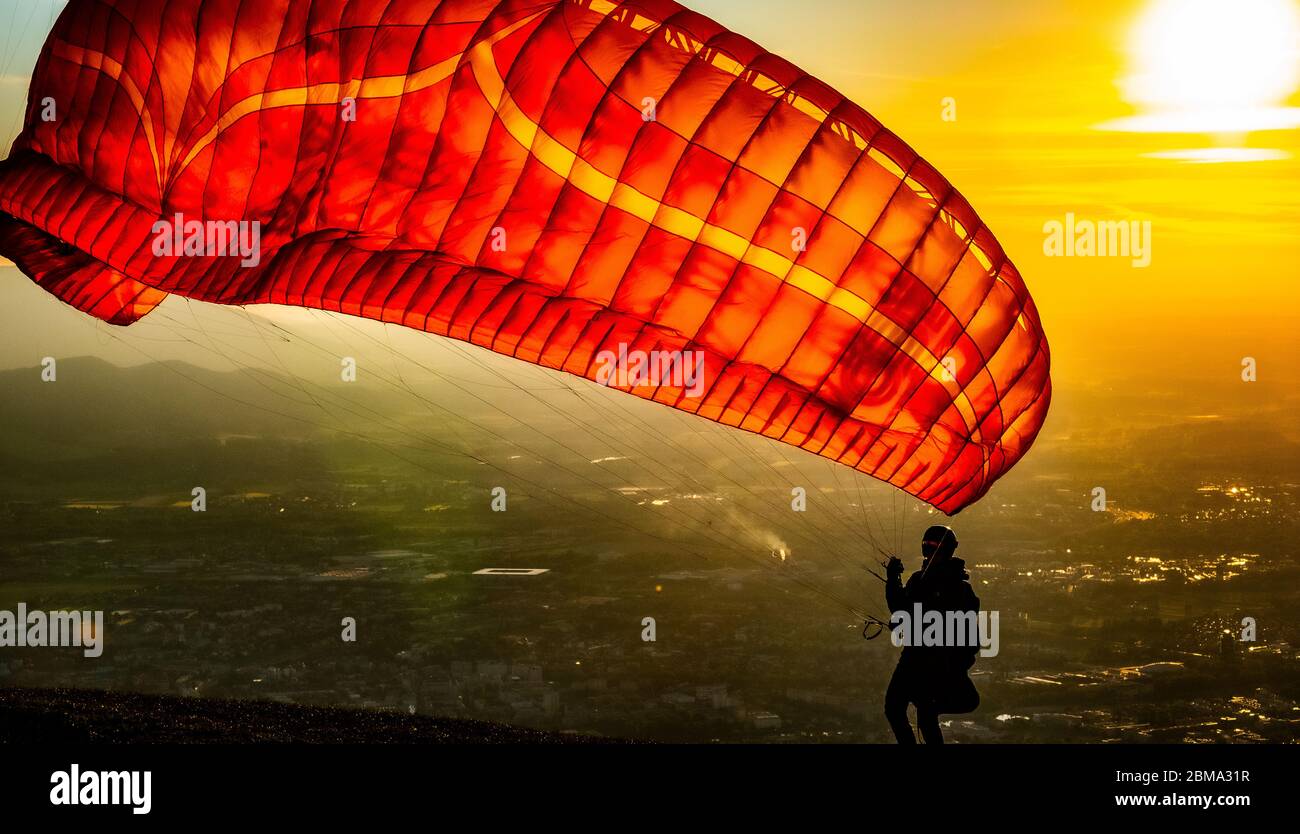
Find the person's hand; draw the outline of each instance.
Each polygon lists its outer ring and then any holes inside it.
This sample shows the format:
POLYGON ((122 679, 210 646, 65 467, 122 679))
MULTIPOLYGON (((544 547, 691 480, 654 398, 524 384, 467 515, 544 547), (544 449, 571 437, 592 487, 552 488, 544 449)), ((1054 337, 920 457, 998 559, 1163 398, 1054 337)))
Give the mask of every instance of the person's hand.
POLYGON ((905 568, 903 562, 897 557, 891 557, 886 566, 887 576, 891 578, 897 578, 904 572, 905 568))

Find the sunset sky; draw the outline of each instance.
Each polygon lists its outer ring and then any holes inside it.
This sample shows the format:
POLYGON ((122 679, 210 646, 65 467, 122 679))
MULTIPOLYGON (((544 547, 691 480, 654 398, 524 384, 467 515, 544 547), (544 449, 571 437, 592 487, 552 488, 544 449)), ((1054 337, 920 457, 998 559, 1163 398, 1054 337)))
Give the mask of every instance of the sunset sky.
MULTIPOLYGON (((694 0, 686 4, 784 56, 864 106, 942 171, 971 202, 1017 264, 1038 303, 1053 351, 1057 384, 1095 380, 1141 365, 1176 367, 1189 361, 1205 362, 1234 375, 1243 355, 1292 366, 1300 356, 1300 233, 1300 82, 1300 5, 1292 0, 1054 0, 868 2, 861 0, 694 0), (1136 269, 1129 258, 1050 258, 1044 255, 1044 224, 1070 215, 1089 221, 1151 221, 1151 264, 1136 269)), ((0 365, 32 365, 43 353, 94 352, 101 325, 52 299, 6 267, 0 276, 3 317, 0 365)), ((0 41, 0 142, 7 149, 20 126, 28 74, 61 1, 0 0, 0 24, 9 24, 0 41)))

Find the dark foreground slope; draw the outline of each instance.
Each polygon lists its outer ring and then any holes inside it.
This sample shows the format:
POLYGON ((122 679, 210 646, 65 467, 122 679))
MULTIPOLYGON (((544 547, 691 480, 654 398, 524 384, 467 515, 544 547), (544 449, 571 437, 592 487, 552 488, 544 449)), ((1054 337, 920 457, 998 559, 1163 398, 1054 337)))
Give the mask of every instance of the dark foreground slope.
POLYGON ((538 731, 479 721, 431 717, 379 710, 312 707, 269 702, 186 698, 88 690, 0 688, 0 743, 346 743, 549 744, 602 743, 602 738, 538 731))

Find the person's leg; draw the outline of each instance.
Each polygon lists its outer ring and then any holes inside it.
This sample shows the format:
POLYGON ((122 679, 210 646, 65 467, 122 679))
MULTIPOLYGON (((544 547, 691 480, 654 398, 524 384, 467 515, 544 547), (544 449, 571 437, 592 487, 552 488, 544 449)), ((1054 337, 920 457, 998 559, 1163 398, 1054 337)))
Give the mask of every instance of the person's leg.
POLYGON ((916 740, 907 713, 910 697, 910 674, 901 662, 896 666, 885 695, 884 711, 889 724, 894 733, 899 744, 915 744, 916 740))
POLYGON ((944 741, 939 721, 939 714, 932 703, 918 703, 917 708, 917 726, 926 744, 943 744, 944 741))

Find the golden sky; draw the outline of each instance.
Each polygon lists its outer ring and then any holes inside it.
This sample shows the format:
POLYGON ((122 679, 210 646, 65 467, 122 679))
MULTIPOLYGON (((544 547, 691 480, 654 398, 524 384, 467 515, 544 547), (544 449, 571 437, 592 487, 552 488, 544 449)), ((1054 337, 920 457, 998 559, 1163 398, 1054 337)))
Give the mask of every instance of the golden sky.
POLYGON ((1262 336, 1279 359, 1300 360, 1300 127, 1263 130, 1280 120, 1252 118, 1273 79, 1286 88, 1273 110, 1300 107, 1294 76, 1300 45, 1284 23, 1300 18, 1300 5, 1292 0, 1096 0, 965 2, 922 0, 905 3, 698 0, 691 4, 826 80, 864 106, 942 171, 972 203, 1018 265, 1040 307, 1054 353, 1054 377, 1095 373, 1094 359, 1115 342, 1130 347, 1182 339, 1205 348, 1202 331, 1212 331, 1211 346, 1251 353, 1250 338, 1262 336), (1068 214, 1095 221, 1150 220, 1151 265, 1136 269, 1130 259, 1045 257, 1043 224, 1068 214), (1242 57, 1268 52, 1251 74, 1240 70, 1242 57), (1145 132, 1152 127, 1216 129, 1215 133, 1145 132), (1258 160, 1197 162, 1187 158, 1230 159, 1249 149, 1258 160), (943 120, 945 97, 955 100, 956 121, 943 120), (1139 115, 1153 123, 1113 124, 1139 115), (1134 91, 1133 76, 1142 76, 1147 85, 1134 91), (1217 73, 1216 61, 1239 68, 1217 73))

